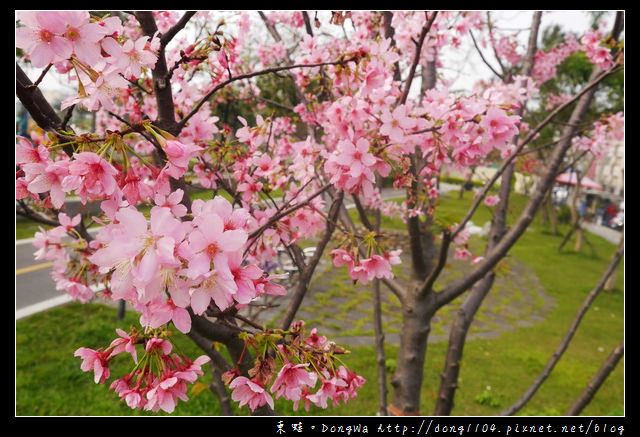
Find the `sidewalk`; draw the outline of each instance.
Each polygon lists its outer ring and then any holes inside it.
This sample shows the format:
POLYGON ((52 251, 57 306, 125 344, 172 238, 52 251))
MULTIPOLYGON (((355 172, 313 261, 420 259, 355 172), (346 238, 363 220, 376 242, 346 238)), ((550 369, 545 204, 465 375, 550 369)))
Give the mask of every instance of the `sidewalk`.
POLYGON ((618 244, 620 240, 622 232, 600 225, 594 223, 584 222, 582 224, 583 228, 594 234, 595 234, 609 241, 614 244, 618 244))

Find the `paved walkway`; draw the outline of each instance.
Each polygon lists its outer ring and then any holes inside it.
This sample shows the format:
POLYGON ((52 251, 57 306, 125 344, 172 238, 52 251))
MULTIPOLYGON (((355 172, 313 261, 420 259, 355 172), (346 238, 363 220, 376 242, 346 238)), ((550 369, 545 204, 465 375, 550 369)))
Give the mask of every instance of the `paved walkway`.
POLYGON ((622 235, 622 232, 600 225, 593 223, 584 222, 582 225, 586 230, 603 238, 611 242, 611 243, 618 244, 622 235))

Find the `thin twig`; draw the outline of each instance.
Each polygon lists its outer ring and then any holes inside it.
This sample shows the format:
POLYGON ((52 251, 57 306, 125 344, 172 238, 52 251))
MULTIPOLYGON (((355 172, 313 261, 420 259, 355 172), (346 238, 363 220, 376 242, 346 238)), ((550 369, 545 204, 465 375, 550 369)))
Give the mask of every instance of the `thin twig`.
POLYGON ((476 40, 473 34, 473 32, 469 31, 470 36, 477 51, 482 60, 495 75, 502 80, 504 76, 499 73, 499 72, 495 70, 491 64, 487 61, 478 45, 476 40))
POLYGON ((44 78, 47 73, 53 65, 51 62, 43 71, 36 81, 32 84, 28 85, 26 88, 30 90, 37 88, 44 78))
POLYGON ((184 28, 191 18, 195 15, 197 11, 186 11, 177 23, 172 27, 164 34, 161 35, 160 39, 161 47, 165 47, 173 38, 178 32, 184 28))
POLYGON ((216 86, 203 97, 195 106, 190 113, 185 116, 178 124, 178 128, 182 129, 189 119, 195 115, 199 110, 217 91, 236 81, 252 78, 257 76, 286 71, 298 68, 311 68, 335 65, 342 65, 357 59, 357 57, 355 56, 350 58, 336 61, 307 64, 297 64, 279 67, 274 67, 258 71, 237 76, 230 78, 216 86))
POLYGON ((416 45, 413 62, 410 68, 409 74, 405 82, 405 88, 399 103, 402 104, 406 103, 413 78, 414 78, 416 69, 419 62, 422 48, 424 41, 432 26, 438 13, 437 11, 434 11, 431 16, 427 22, 423 27, 419 38, 416 45))

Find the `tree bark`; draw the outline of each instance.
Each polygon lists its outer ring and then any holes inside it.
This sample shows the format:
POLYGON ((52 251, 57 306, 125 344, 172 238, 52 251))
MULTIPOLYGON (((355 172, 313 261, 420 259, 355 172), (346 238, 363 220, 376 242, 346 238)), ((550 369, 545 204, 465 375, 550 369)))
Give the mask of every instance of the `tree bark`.
POLYGON ((402 307, 402 328, 400 338, 400 345, 396 367, 391 383, 394 389, 392 405, 390 407, 390 413, 394 415, 420 415, 420 399, 427 349, 427 342, 431 327, 431 321, 437 309, 431 293, 425 296, 418 293, 420 285, 419 281, 414 281, 412 292, 407 295, 402 307))
POLYGON ((614 348, 601 367, 593 377, 580 395, 568 410, 567 416, 578 416, 586 406, 590 403, 594 396, 608 376, 614 369, 624 354, 624 338, 618 346, 614 348))
MULTIPOLYGON (((386 367, 385 348, 384 350, 385 339, 382 321, 382 315, 380 287, 380 280, 376 278, 373 282, 373 307, 374 309, 373 320, 375 339, 378 389, 379 407, 379 415, 384 416, 388 415, 387 400, 388 390, 387 390, 386 367)), ((379 209, 375 213, 375 219, 373 227, 376 232, 380 232, 381 218, 381 213, 379 209)), ((380 182, 380 178, 378 176, 378 186, 380 182)))
POLYGON ((222 374, 218 368, 213 361, 210 364, 210 368, 212 375, 212 380, 209 386, 210 390, 217 395, 220 402, 221 411, 221 415, 226 416, 233 416, 233 411, 231 405, 231 401, 228 393, 223 381, 221 380, 222 374))
MULTIPOLYGON (((448 350, 443 371, 441 375, 441 382, 436 406, 434 414, 438 416, 450 415, 454 405, 455 391, 459 388, 457 384, 464 347, 468 332, 475 315, 494 284, 496 273, 490 272, 474 285, 458 311, 450 330, 448 350)), ((488 252, 502 237, 506 229, 506 222, 508 207, 508 200, 514 173, 514 167, 512 163, 503 173, 500 194, 500 202, 493 218, 487 248, 488 252)))

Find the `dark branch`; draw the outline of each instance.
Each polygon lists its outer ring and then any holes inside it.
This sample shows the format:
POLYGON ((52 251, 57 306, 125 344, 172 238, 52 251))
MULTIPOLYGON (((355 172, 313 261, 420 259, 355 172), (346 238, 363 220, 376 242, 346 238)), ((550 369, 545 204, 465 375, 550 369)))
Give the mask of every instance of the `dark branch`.
POLYGON ((191 18, 195 15, 197 11, 186 11, 177 23, 172 27, 164 34, 162 34, 160 38, 161 46, 164 47, 172 40, 179 31, 183 29, 191 18))
POLYGON ((179 131, 183 128, 191 117, 193 117, 199 110, 217 91, 236 81, 247 79, 258 76, 263 75, 300 68, 310 68, 334 65, 343 65, 356 59, 356 57, 352 57, 352 58, 330 62, 326 62, 310 64, 298 64, 271 68, 246 74, 236 76, 225 81, 219 84, 206 94, 196 105, 189 114, 186 115, 178 124, 179 131))
POLYGON ((416 69, 419 62, 422 48, 425 39, 436 17, 438 12, 434 11, 425 25, 422 30, 419 38, 416 43, 416 47, 413 61, 410 70, 409 74, 405 82, 405 88, 402 96, 400 100, 400 104, 406 103, 413 78, 414 78, 416 69))
POLYGON ((471 31, 469 31, 470 36, 477 51, 479 55, 484 63, 496 76, 502 80, 503 79, 503 75, 501 74, 496 70, 494 68, 487 60, 484 56, 480 48, 477 43, 476 39, 471 31))

